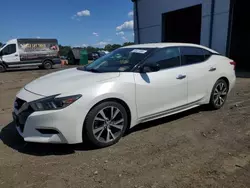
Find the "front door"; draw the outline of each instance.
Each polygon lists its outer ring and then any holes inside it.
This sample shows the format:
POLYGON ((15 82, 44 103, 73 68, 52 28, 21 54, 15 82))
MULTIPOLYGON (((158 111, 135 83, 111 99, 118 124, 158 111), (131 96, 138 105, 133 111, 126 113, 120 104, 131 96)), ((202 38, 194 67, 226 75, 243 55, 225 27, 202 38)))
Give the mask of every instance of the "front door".
POLYGON ((136 85, 136 96, 137 110, 139 119, 151 119, 158 116, 163 115, 169 111, 173 110, 178 107, 180 107, 187 104, 187 79, 186 74, 184 68, 180 66, 180 49, 176 47, 167 48, 161 49, 153 54, 146 60, 144 65, 155 63, 160 65, 161 70, 157 72, 135 73, 134 74, 135 81, 136 85))
POLYGON ((20 62, 20 58, 19 53, 18 53, 16 44, 9 44, 3 48, 2 51, 2 61, 9 65, 14 64, 20 62))

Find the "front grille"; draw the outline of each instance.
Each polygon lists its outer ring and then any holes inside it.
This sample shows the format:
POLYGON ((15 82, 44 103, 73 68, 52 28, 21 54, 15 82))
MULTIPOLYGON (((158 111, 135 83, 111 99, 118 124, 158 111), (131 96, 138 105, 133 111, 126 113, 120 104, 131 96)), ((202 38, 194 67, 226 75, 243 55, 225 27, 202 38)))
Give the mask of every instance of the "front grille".
POLYGON ((25 131, 24 130, 24 125, 26 124, 22 124, 20 123, 18 117, 16 120, 16 126, 20 128, 21 132, 25 131))
POLYGON ((22 100, 23 99, 16 98, 15 103, 15 107, 18 111, 26 101, 22 100))
POLYGON ((16 126, 20 128, 21 132, 23 132, 25 125, 26 122, 28 118, 34 111, 29 105, 28 109, 27 109, 23 111, 15 117, 16 126))

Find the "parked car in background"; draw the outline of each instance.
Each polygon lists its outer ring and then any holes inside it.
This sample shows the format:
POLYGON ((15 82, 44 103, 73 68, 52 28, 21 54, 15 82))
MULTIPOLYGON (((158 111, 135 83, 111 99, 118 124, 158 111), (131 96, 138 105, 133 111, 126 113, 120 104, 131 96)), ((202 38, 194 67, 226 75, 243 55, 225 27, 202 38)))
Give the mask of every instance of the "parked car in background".
POLYGON ((101 57, 107 54, 103 51, 99 51, 98 54, 99 52, 99 57, 101 57))
POLYGON ((138 124, 174 114, 206 104, 212 109, 220 109, 225 103, 228 94, 235 85, 235 62, 213 50, 199 45, 174 43, 158 43, 154 44, 133 45, 120 48, 86 66, 61 71, 44 76, 28 84, 17 94, 14 108, 13 117, 16 123, 19 134, 28 142, 57 143, 66 143, 71 144, 83 142, 83 136, 99 147, 105 147, 117 143, 126 131, 138 124))
POLYGON ((6 44, 0 48, 0 72, 4 72, 5 71, 9 68, 15 68, 31 66, 38 66, 41 68, 50 69, 52 68, 54 64, 60 64, 59 50, 58 41, 55 39, 13 39, 9 41, 6 44))
POLYGON ((88 60, 95 60, 99 58, 100 57, 101 57, 100 53, 98 52, 91 52, 89 53, 88 54, 88 60))
POLYGON ((94 52, 88 53, 88 59, 91 60, 95 60, 109 53, 106 51, 97 51, 99 52, 94 52))
POLYGON ((102 51, 98 51, 101 55, 102 56, 103 56, 109 53, 108 51, 100 50, 102 51))

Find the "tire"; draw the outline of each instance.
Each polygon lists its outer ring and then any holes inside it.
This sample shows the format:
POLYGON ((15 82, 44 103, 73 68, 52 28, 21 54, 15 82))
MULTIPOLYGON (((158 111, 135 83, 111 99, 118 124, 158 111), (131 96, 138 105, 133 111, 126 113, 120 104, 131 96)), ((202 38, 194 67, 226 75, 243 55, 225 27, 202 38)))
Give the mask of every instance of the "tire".
POLYGON ((43 65, 44 69, 48 70, 51 69, 52 69, 52 65, 51 61, 47 61, 49 60, 45 61, 44 61, 43 65))
POLYGON ((5 72, 6 71, 6 67, 2 64, 0 64, 0 73, 5 72))
POLYGON ((108 101, 99 104, 92 109, 90 111, 87 116, 85 120, 83 132, 83 135, 86 136, 87 140, 89 141, 95 146, 99 148, 107 147, 112 145, 118 142, 124 134, 127 129, 128 125, 128 116, 125 108, 119 103, 112 101, 108 101), (112 114, 111 110, 113 110, 113 119, 111 118, 112 114), (106 116, 106 121, 105 119, 106 116))
POLYGON ((219 79, 215 84, 212 90, 211 96, 210 97, 210 101, 209 105, 210 109, 215 110, 217 110, 223 107, 226 101, 229 89, 229 87, 225 80, 221 79, 219 79))

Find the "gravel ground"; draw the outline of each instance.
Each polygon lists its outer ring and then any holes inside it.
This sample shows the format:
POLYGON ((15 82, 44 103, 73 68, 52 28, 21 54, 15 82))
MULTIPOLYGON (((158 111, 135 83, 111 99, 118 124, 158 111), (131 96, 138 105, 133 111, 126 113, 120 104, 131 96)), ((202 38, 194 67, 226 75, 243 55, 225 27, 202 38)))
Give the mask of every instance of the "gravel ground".
POLYGON ((94 187, 117 188, 121 187, 128 188, 139 188, 206 187, 223 187, 227 188, 250 187, 250 78, 238 78, 236 86, 230 95, 223 109, 216 111, 208 111, 201 107, 180 114, 139 125, 132 130, 117 144, 112 147, 96 150, 85 144, 73 145, 53 145, 25 143, 15 130, 11 115, 12 106, 15 96, 19 89, 32 80, 40 76, 60 69, 48 70, 31 70, 13 71, 0 74, 0 187, 31 187, 42 188, 51 187, 55 188, 72 187, 83 187, 90 188, 94 187))

